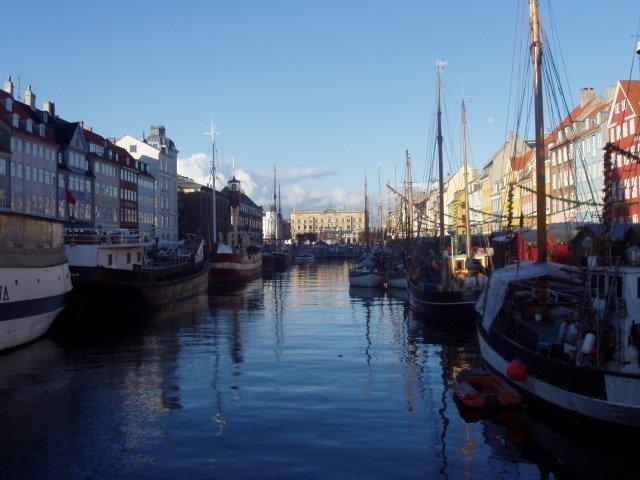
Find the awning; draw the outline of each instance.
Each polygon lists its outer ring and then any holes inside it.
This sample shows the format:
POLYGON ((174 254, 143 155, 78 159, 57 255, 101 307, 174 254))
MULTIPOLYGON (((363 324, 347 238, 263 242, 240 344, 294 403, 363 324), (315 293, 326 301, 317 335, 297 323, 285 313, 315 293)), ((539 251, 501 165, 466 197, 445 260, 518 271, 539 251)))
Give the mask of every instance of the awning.
POLYGON ((483 326, 488 330, 503 304, 507 289, 509 283, 543 276, 551 274, 566 266, 551 262, 541 263, 530 261, 521 261, 521 262, 504 267, 493 272, 486 287, 482 292, 475 306, 476 311, 483 316, 483 326))

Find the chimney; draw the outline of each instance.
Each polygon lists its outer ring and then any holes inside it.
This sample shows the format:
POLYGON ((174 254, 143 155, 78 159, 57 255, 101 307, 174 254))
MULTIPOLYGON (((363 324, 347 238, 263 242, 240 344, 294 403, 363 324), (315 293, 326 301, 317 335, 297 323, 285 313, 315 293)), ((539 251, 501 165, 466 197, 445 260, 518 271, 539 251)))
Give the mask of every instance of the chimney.
POLYGON ((43 110, 47 112, 52 116, 55 116, 55 106, 53 102, 49 101, 45 101, 44 103, 43 101, 43 110))
POLYGON ((614 101, 615 92, 616 92, 617 85, 609 85, 607 88, 607 101, 612 102, 614 101))
POLYGON ((594 98, 595 98, 595 93, 594 88, 590 87, 584 87, 586 88, 582 88, 580 93, 581 99, 581 107, 584 107, 588 102, 594 98))
POLYGON ((84 130, 84 121, 81 120, 78 122, 81 129, 82 127, 84 130))
POLYGON ((25 96, 24 103, 32 108, 35 108, 35 104, 36 96, 32 91, 31 85, 30 84, 25 92, 25 96))
POLYGON ((3 90, 7 93, 13 97, 13 88, 14 88, 11 76, 8 76, 6 81, 5 81, 3 90))

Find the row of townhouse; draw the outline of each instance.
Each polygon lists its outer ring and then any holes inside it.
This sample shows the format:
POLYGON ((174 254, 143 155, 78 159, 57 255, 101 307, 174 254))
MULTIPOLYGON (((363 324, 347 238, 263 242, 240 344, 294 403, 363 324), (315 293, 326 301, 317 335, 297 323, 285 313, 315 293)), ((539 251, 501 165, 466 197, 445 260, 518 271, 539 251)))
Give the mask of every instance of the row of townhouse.
MULTIPOLYGON (((547 223, 588 223, 601 221, 604 193, 604 145, 609 142, 637 156, 640 151, 640 80, 622 80, 608 90, 607 100, 599 96, 590 88, 582 88, 580 103, 557 125, 545 136, 545 191, 548 197, 547 208, 547 223)), ((488 233, 521 226, 536 228, 536 197, 535 152, 533 143, 512 135, 491 157, 480 171, 469 170, 468 197, 464 195, 463 167, 444 181, 445 232, 465 233, 465 202, 468 198, 471 233, 488 233)), ((621 155, 614 155, 610 182, 616 204, 612 214, 617 222, 640 222, 640 164, 621 155)), ((416 196, 416 204, 423 210, 422 225, 416 225, 414 232, 420 227, 423 234, 437 234, 438 190, 434 187, 419 204, 416 196)))
POLYGON ((132 229, 154 230, 158 239, 178 240, 177 201, 177 150, 162 126, 153 126, 149 136, 140 141, 127 134, 119 140, 104 137, 84 127, 83 122, 70 122, 58 116, 53 102, 45 101, 40 109, 36 107, 36 96, 29 85, 21 102, 14 95, 14 84, 9 76, 0 92, 0 207, 23 213, 62 219, 75 228, 132 229))

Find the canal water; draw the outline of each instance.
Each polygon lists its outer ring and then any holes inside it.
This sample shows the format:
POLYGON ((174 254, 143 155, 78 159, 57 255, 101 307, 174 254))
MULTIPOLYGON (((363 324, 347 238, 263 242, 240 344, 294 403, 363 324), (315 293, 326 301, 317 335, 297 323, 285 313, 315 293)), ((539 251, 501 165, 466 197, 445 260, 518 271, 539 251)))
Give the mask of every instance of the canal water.
POLYGON ((401 293, 349 288, 347 262, 323 260, 257 279, 240 288, 199 297, 145 317, 127 313, 127 306, 107 298, 91 312, 66 310, 45 339, 0 357, 0 477, 7 479, 428 479, 494 479, 639 478, 635 439, 535 415, 530 407, 521 412, 474 415, 457 407, 449 383, 458 370, 481 365, 472 319, 461 318, 444 322, 417 317, 401 293))

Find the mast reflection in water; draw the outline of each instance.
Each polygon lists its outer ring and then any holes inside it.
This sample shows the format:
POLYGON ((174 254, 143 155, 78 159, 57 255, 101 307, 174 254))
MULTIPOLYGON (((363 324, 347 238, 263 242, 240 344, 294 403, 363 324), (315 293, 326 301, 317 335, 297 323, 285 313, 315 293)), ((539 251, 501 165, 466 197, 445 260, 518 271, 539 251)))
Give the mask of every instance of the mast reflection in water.
POLYGON ((405 292, 348 288, 348 263, 321 260, 257 279, 242 287, 197 298, 145 318, 66 311, 47 338, 0 357, 0 468, 5 478, 411 478, 599 478, 604 474, 625 478, 635 457, 608 432, 572 433, 574 426, 562 426, 524 413, 490 418, 462 415, 454 401, 449 383, 459 369, 479 366, 479 354, 472 320, 458 331, 416 315, 409 309, 405 292))

